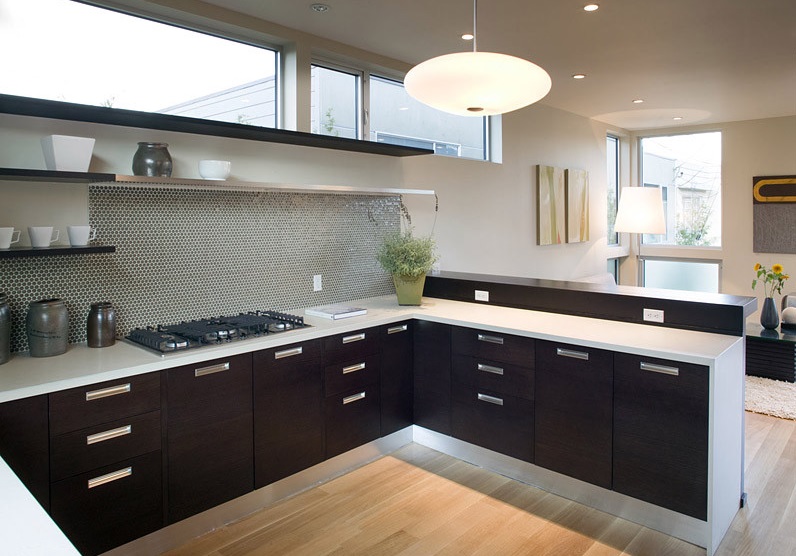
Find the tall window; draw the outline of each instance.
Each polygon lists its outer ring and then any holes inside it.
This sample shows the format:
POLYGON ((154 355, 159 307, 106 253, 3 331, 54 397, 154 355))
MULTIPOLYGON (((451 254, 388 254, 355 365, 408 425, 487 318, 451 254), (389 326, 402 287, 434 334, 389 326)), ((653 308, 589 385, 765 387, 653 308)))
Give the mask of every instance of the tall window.
POLYGON ((0 93, 96 106, 101 106, 268 127, 276 127, 276 80, 277 54, 274 50, 242 43, 68 0, 0 0, 0 52, 6 53, 0 59, 0 93))
POLYGON ((614 226, 617 212, 619 188, 619 138, 608 135, 607 140, 607 226, 607 241, 608 245, 615 245, 619 243, 619 236, 614 230, 614 226))
POLYGON ((358 115, 360 110, 359 91, 360 76, 356 74, 313 64, 311 70, 311 127, 312 133, 356 139, 360 136, 358 115))
POLYGON ((641 140, 642 158, 642 177, 644 186, 661 188, 665 206, 667 230, 666 235, 644 236, 643 242, 682 246, 716 247, 721 245, 721 132, 712 132, 645 138, 641 140))

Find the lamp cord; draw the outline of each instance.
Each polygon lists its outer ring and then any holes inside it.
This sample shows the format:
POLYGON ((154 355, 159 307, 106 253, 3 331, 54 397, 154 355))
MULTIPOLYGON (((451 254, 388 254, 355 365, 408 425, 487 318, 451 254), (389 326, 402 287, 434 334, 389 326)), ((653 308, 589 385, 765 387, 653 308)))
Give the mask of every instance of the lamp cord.
POLYGON ((477 29, 476 31, 477 25, 477 0, 473 0, 473 53, 477 52, 477 29))

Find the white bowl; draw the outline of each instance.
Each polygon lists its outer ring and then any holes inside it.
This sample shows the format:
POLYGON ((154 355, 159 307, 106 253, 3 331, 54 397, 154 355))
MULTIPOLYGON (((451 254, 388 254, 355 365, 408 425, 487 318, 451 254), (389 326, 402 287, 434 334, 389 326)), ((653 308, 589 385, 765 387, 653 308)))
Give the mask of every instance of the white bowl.
POLYGON ((41 143, 45 161, 46 169, 51 170, 83 172, 88 171, 95 142, 94 138, 57 135, 50 135, 41 139, 41 143))
POLYGON ((231 161, 215 160, 199 160, 199 175, 205 179, 212 180, 225 180, 230 175, 231 167, 231 161))

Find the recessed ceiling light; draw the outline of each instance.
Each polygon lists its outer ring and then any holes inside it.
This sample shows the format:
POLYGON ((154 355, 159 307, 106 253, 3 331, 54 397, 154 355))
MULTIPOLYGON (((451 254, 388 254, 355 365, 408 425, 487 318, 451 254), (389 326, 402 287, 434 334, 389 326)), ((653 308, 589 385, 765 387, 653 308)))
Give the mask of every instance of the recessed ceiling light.
POLYGON ((644 102, 644 100, 642 99, 634 99, 632 102, 635 104, 640 104, 644 102))
POLYGON ((585 79, 586 75, 581 73, 577 73, 579 74, 573 74, 572 77, 574 79, 585 79))
POLYGON ((464 33, 466 34, 462 34, 461 37, 464 41, 465 40, 469 41, 474 39, 474 35, 470 33, 464 33))
POLYGON ((588 4, 583 7, 583 11, 591 12, 595 11, 599 9, 599 5, 597 4, 588 4))
POLYGON ((679 116, 676 116, 672 118, 675 121, 679 121, 683 120, 683 117, 679 116))
POLYGON ((310 5, 310 8, 314 11, 320 13, 322 13, 330 10, 330 6, 326 4, 320 3, 315 3, 310 5))

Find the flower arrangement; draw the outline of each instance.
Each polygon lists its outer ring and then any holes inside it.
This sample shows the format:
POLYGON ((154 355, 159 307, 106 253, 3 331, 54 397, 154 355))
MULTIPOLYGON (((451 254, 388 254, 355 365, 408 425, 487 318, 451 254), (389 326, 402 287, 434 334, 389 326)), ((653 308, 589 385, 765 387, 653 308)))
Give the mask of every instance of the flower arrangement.
POLYGON ((756 277, 752 282, 752 288, 754 289, 759 281, 763 281, 764 292, 767 297, 772 297, 775 291, 780 294, 785 281, 789 279, 789 275, 784 274, 782 265, 778 264, 773 264, 770 270, 758 263, 755 263, 754 270, 756 273, 756 277))

